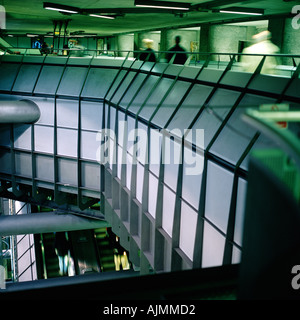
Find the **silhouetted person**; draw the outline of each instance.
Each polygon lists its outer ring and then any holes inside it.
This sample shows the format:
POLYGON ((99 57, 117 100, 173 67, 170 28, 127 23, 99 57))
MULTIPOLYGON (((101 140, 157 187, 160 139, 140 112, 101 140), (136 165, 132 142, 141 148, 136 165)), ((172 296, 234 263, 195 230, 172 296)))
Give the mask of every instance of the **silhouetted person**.
POLYGON ((167 61, 170 62, 174 54, 174 53, 171 52, 183 52, 181 53, 177 53, 174 55, 176 55, 174 60, 173 63, 182 65, 185 64, 186 61, 188 57, 187 56, 186 51, 181 45, 180 47, 181 38, 180 36, 176 36, 175 39, 175 46, 174 46, 167 51, 169 52, 167 55, 167 61))
MULTIPOLYGON (((257 56, 252 55, 242 56, 241 61, 243 64, 244 71, 253 73, 255 71, 263 57, 264 54, 278 54, 280 50, 276 45, 271 42, 271 38, 272 34, 268 31, 264 31, 258 34, 257 34, 252 37, 254 44, 250 46, 243 50, 243 53, 252 54, 262 54, 257 56)), ((262 74, 274 74, 276 65, 277 66, 278 62, 276 57, 266 57, 264 64, 261 71, 262 74)))
POLYGON ((139 59, 140 60, 145 61, 156 62, 156 59, 155 52, 152 47, 153 47, 153 40, 149 39, 143 39, 143 43, 145 48, 147 48, 143 51, 144 52, 140 54, 139 59))

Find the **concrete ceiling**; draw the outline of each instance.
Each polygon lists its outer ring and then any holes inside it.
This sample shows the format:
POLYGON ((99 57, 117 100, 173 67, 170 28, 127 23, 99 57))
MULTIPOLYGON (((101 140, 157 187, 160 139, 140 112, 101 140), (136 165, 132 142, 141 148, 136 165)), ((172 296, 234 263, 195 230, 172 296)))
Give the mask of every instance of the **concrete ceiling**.
MULTIPOLYGON (((79 14, 65 15, 59 12, 47 10, 43 8, 43 1, 39 0, 0 0, 0 4, 6 9, 6 29, 3 33, 10 34, 21 34, 32 33, 45 34, 53 31, 53 20, 60 20, 71 19, 68 25, 68 33, 82 31, 89 33, 94 33, 100 36, 104 36, 141 31, 159 29, 173 27, 181 27, 197 25, 205 23, 232 22, 236 20, 244 20, 253 19, 253 16, 241 15, 213 12, 213 9, 235 6, 239 7, 264 9, 267 16, 271 15, 290 14, 293 6, 299 4, 299 1, 287 0, 246 0, 242 1, 226 0, 174 0, 172 1, 190 3, 192 7, 191 11, 181 16, 172 11, 147 9, 138 8, 134 6, 134 0, 53 0, 48 2, 67 5, 89 10, 96 9, 95 12, 105 14, 123 14, 123 16, 118 17, 114 20, 102 19, 79 14)), ((160 2, 168 2, 164 0, 160 2)))

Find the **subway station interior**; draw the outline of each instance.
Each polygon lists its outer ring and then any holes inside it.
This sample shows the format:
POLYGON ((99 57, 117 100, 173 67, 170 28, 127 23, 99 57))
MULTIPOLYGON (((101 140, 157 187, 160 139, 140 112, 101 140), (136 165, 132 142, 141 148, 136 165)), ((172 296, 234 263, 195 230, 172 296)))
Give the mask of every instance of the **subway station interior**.
POLYGON ((84 0, 46 2, 34 0, 0 0, 0 299, 57 299, 120 300, 124 299, 197 300, 300 299, 300 1, 286 0, 156 0, 84 0))

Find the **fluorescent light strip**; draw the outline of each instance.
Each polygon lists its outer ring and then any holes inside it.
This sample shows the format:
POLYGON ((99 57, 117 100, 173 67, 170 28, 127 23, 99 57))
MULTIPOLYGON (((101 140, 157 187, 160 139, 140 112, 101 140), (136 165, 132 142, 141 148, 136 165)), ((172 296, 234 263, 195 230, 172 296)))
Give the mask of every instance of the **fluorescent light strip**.
POLYGON ((150 5, 146 5, 136 4, 137 7, 141 7, 154 8, 166 9, 177 10, 187 10, 188 12, 189 8, 183 7, 175 7, 171 6, 173 7, 169 6, 171 7, 166 6, 150 5))
POLYGON ((78 13, 78 11, 69 10, 67 9, 63 9, 51 7, 45 7, 45 9, 56 11, 70 13, 78 13))
POLYGON ((111 16, 100 15, 94 14, 89 14, 89 16, 94 17, 108 19, 115 19, 115 17, 111 16))
POLYGON ((220 10, 219 12, 222 13, 228 13, 237 14, 252 15, 263 15, 263 13, 246 12, 232 11, 220 10))

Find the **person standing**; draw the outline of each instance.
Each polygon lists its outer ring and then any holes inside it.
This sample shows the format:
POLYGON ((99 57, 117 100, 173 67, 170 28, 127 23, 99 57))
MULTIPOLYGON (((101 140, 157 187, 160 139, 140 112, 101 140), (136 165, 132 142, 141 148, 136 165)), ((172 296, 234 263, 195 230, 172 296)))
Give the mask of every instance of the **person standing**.
POLYGON ((168 62, 170 62, 175 54, 175 57, 173 63, 176 64, 184 65, 188 57, 187 58, 186 50, 180 45, 181 39, 181 37, 177 35, 175 38, 175 45, 171 48, 168 50, 167 57, 166 57, 168 62), (177 53, 172 53, 175 52, 177 53))

